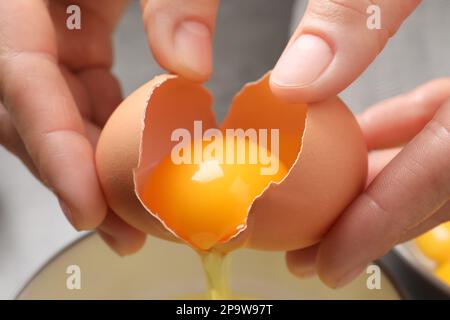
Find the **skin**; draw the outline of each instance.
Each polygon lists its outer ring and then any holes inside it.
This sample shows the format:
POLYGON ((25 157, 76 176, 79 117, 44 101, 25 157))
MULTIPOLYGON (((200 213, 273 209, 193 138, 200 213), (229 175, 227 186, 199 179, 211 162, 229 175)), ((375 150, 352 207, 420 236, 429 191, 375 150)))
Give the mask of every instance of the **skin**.
POLYGON ((295 274, 301 277, 317 273, 324 282, 332 287, 341 287, 350 281, 362 271, 368 263, 382 256, 395 245, 416 237, 426 231, 450 219, 450 77, 431 81, 406 94, 384 101, 368 109, 358 118, 368 145, 369 150, 374 150, 369 155, 369 175, 367 188, 342 214, 319 244, 311 248, 288 252, 286 258, 289 269, 295 274))
MULTIPOLYGON (((62 1, 48 1, 48 7, 41 1, 16 0, 0 2, 0 97, 4 107, 0 111, 0 142, 23 161, 59 198, 67 217, 77 229, 98 228, 105 241, 120 255, 132 253, 142 246, 145 236, 122 221, 106 206, 95 172, 93 151, 100 129, 121 98, 118 83, 109 71, 112 63, 111 34, 126 1, 74 1, 90 9, 83 11, 85 23, 92 32, 75 33, 67 31, 57 12, 69 4, 62 1), (93 96, 92 92, 99 89, 106 94, 93 96)), ((450 79, 437 79, 401 96, 382 102, 368 109, 359 119, 369 150, 374 150, 369 157, 369 176, 367 188, 342 214, 320 243, 309 248, 288 252, 286 258, 289 269, 299 277, 317 273, 328 286, 340 287, 352 280, 371 261, 383 255, 395 244, 408 240, 450 218, 450 79)), ((271 87, 274 94, 289 101, 306 102, 317 101, 337 94, 351 83, 365 70, 420 1, 416 0, 391 1, 311 0, 304 16, 271 75, 271 87), (305 55, 286 54, 303 34, 313 43, 306 56, 328 61, 319 72, 309 69, 310 81, 295 83, 299 75, 283 72, 283 65, 300 66, 305 55), (380 5, 383 19, 383 29, 369 30, 366 26, 368 4, 380 5)), ((144 24, 152 53, 163 68, 195 81, 206 81, 212 72, 212 57, 211 50, 218 0, 142 0, 144 24)), ((308 65, 316 66, 313 60, 308 65)))
POLYGON ((0 143, 24 162, 34 175, 56 194, 67 218, 77 230, 85 230, 97 227, 104 240, 122 255, 137 251, 145 241, 145 235, 127 225, 108 209, 97 176, 94 161, 94 148, 102 127, 113 110, 122 100, 120 86, 110 70, 112 65, 112 46, 111 37, 114 27, 126 5, 126 1, 114 1, 114 6, 109 0, 93 1, 76 1, 82 8, 83 32, 69 31, 66 27, 66 7, 74 2, 48 1, 48 5, 43 1, 16 0, 12 1, 0 1, 0 99, 0 143), (102 91, 102 95, 94 94, 102 91))

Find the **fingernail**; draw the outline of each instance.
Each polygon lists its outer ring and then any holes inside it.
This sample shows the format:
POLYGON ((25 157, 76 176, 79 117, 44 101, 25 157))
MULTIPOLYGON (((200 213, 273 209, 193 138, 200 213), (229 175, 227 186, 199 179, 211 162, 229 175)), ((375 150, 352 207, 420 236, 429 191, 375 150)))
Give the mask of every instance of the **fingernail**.
POLYGON ((294 87, 301 87, 309 84, 318 79, 332 61, 333 57, 333 52, 327 43, 319 37, 312 35, 302 35, 291 44, 282 55, 276 65, 272 72, 271 79, 273 83, 279 86, 294 87))
POLYGON ((315 269, 311 269, 306 271, 297 272, 296 275, 301 278, 310 278, 316 275, 316 273, 315 269))
POLYGON ((183 21, 178 27, 175 34, 174 43, 175 51, 178 61, 182 67, 186 68, 202 77, 209 75, 211 71, 212 58, 211 57, 211 33, 209 29, 205 24, 195 21, 183 21))
POLYGON ((122 247, 120 246, 120 242, 118 241, 112 236, 108 234, 103 231, 98 230, 98 233, 106 244, 117 254, 122 257, 124 257, 126 254, 122 247))
POLYGON ((289 270, 296 276, 300 278, 309 278, 315 275, 316 275, 316 271, 314 263, 312 263, 308 265, 299 264, 289 265, 289 270))
POLYGON ((363 264, 353 269, 345 274, 337 281, 336 288, 341 288, 346 285, 359 275, 362 271, 366 268, 367 264, 363 264))
POLYGON ((58 200, 60 207, 64 214, 67 219, 72 226, 79 231, 79 230, 74 221, 74 217, 73 216, 72 211, 65 201, 58 197, 58 200))

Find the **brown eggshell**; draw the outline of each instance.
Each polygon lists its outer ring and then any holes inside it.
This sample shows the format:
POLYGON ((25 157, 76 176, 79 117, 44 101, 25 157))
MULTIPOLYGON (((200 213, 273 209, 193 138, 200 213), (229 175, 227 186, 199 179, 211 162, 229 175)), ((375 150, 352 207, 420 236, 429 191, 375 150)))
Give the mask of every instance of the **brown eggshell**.
POLYGON ((248 247, 271 250, 288 250, 306 247, 318 242, 333 222, 345 208, 364 188, 367 174, 367 150, 360 128, 353 115, 338 97, 334 97, 326 101, 309 105, 284 103, 273 96, 270 90, 268 75, 259 81, 248 85, 235 98, 223 126, 227 127, 254 128, 280 128, 280 159, 292 169, 280 184, 272 183, 263 195, 255 200, 248 216, 247 228, 234 242, 239 244, 244 242, 248 247), (289 137, 294 139, 298 138, 298 146, 289 137), (306 116, 306 124, 301 118, 306 116), (288 137, 283 140, 283 133, 288 137))
POLYGON ((96 161, 98 173, 108 204, 124 221, 141 231, 161 237, 171 239, 175 239, 160 222, 143 207, 135 192, 135 187, 141 178, 169 153, 171 148, 170 135, 173 129, 192 126, 193 121, 198 119, 203 121, 205 127, 215 127, 215 122, 211 107, 212 99, 208 91, 199 85, 171 75, 161 75, 143 85, 123 101, 114 112, 103 129, 97 145, 96 156, 96 161), (145 144, 146 148, 140 148, 145 144))
MULTIPOLYGON (((226 245, 230 247, 244 245, 254 248, 273 250, 288 250, 302 248, 316 243, 356 195, 363 190, 367 172, 367 150, 359 127, 353 115, 337 97, 312 105, 284 103, 273 96, 269 87, 268 74, 263 79, 245 86, 233 101, 229 114, 221 128, 277 128, 280 132, 280 160, 291 170, 280 184, 272 183, 254 202, 250 209, 247 228, 226 245)), ((193 120, 202 120, 204 129, 216 126, 212 111, 210 94, 201 86, 170 75, 162 75, 141 87, 123 102, 113 114, 102 132, 97 149, 97 163, 100 180, 110 207, 124 220, 136 228, 148 233, 170 239, 175 239, 161 222, 145 209, 138 198, 140 185, 159 161, 169 154, 173 144, 170 138, 171 131, 178 128, 192 129, 193 120)))

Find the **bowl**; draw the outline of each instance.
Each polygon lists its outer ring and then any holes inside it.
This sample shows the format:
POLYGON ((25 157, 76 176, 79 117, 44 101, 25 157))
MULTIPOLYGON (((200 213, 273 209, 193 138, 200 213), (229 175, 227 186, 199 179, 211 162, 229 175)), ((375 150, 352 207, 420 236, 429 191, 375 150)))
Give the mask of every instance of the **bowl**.
POLYGON ((425 256, 417 246, 413 240, 397 246, 394 249, 395 253, 399 256, 402 261, 417 274, 427 281, 429 283, 443 296, 450 298, 450 286, 441 281, 438 277, 436 277, 433 271, 435 267, 435 263, 425 256))
MULTIPOLYGON (((92 233, 70 245, 54 257, 39 270, 17 295, 17 299, 193 299, 205 293, 205 281, 199 257, 187 246, 149 237, 143 249, 137 254, 126 257, 118 257, 104 244, 97 234, 92 233), (68 289, 67 283, 72 275, 73 266, 79 269, 80 289, 68 289)), ((354 281, 343 288, 335 290, 328 288, 316 277, 310 279, 300 280, 289 273, 285 265, 283 252, 270 252, 243 249, 232 252, 230 263, 232 295, 254 299, 399 299, 401 296, 387 275, 381 269, 381 289, 368 289, 367 284, 369 274, 363 273, 354 281)))

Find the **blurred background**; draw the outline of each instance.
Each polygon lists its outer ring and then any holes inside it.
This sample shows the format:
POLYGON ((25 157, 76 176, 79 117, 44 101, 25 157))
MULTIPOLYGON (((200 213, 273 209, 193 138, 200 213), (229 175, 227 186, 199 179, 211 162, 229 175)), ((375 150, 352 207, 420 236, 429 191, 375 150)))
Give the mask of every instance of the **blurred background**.
MULTIPOLYGON (((0 146, 0 299, 12 298, 38 268, 63 247, 81 235, 74 230, 65 219, 58 206, 56 198, 37 181, 16 158, 0 146)), ((301 17, 306 6, 306 1, 282 0, 223 0, 220 7, 215 38, 214 57, 214 75, 207 85, 215 95, 215 111, 219 120, 224 117, 231 99, 244 83, 257 79, 274 66, 286 43, 291 32, 301 17)), ((450 75, 450 40, 448 34, 450 27, 450 1, 444 0, 423 1, 416 11, 404 24, 398 33, 389 43, 384 51, 359 79, 340 95, 355 113, 378 101, 407 91, 430 79, 450 75)), ((125 96, 145 82, 162 72, 151 56, 143 29, 138 1, 132 0, 115 34, 115 73, 121 82, 125 96)), ((435 297, 436 293, 413 273, 405 269, 392 253, 382 261, 408 286, 410 297, 425 298, 435 297)))

